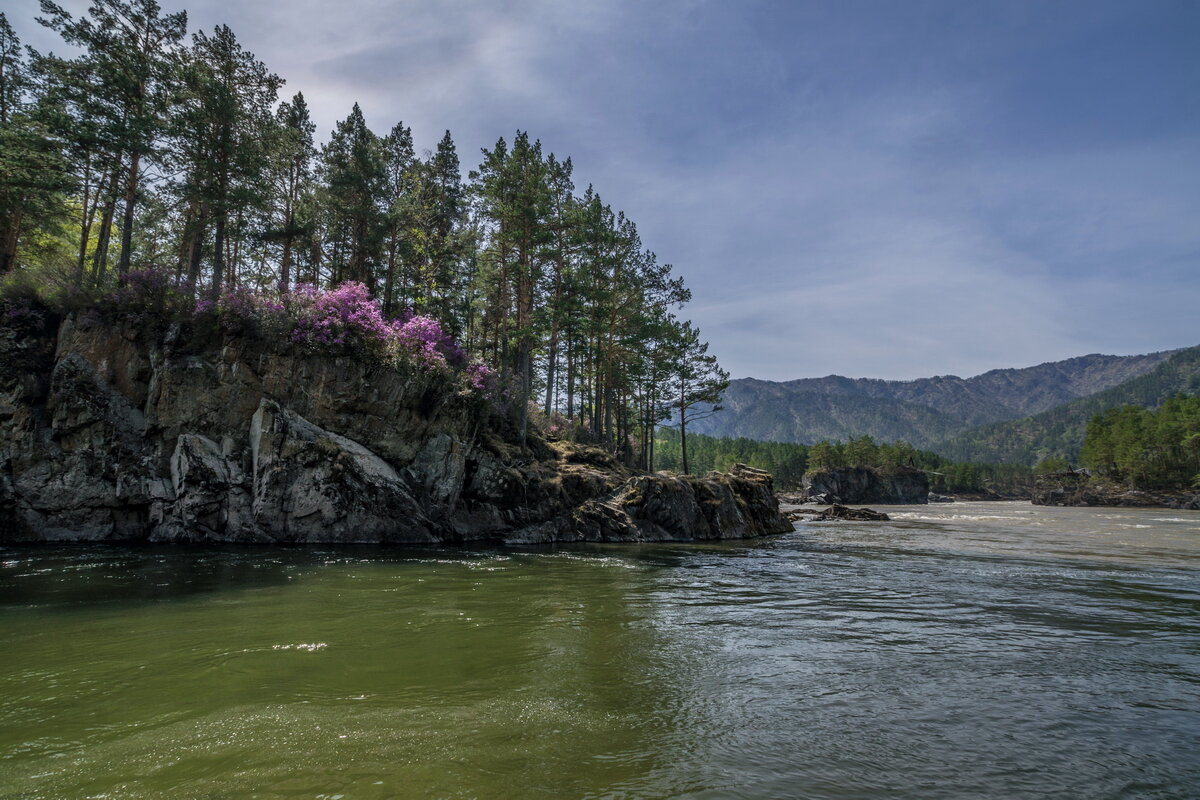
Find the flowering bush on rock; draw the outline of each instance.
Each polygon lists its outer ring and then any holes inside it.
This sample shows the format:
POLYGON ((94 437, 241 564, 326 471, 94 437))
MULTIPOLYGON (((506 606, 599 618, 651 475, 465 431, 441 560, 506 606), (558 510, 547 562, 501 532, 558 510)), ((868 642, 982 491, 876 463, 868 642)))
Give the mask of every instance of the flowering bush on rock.
POLYGON ((290 340, 316 350, 331 350, 355 353, 363 353, 390 361, 414 361, 428 368, 464 367, 467 360, 466 354, 436 320, 420 315, 404 314, 393 320, 385 319, 378 301, 371 297, 363 283, 349 282, 332 291, 322 292, 310 286, 302 286, 285 298, 294 319, 290 340))
POLYGON ((84 324, 99 324, 102 319, 120 319, 135 325, 157 327, 173 322, 186 322, 201 336, 220 332, 285 341, 310 352, 353 356, 396 367, 411 366, 455 376, 462 391, 502 397, 497 374, 483 363, 473 360, 436 319, 407 312, 393 319, 385 318, 380 304, 362 283, 348 282, 327 292, 310 285, 300 285, 288 293, 260 291, 244 286, 230 286, 216 299, 194 299, 194 289, 168 269, 148 269, 128 272, 117 287, 47 306, 33 290, 23 292, 21 286, 0 288, 0 328, 6 330, 39 326, 45 317, 40 308, 77 312, 84 324))
MULTIPOLYGON (((229 292, 216 304, 203 309, 197 304, 197 313, 219 313, 223 319, 240 320, 244 330, 253 324, 260 330, 278 330, 281 336, 310 351, 343 354, 369 358, 393 365, 414 364, 424 369, 459 373, 466 389, 479 393, 490 392, 495 388, 495 372, 482 363, 470 362, 464 349, 433 318, 405 313, 394 319, 386 319, 379 303, 362 283, 348 282, 333 290, 323 291, 311 285, 300 285, 293 291, 278 297, 243 291, 229 292)), ((235 327, 230 323, 223 323, 228 330, 235 327)))
POLYGON ((310 285, 300 285, 291 294, 285 295, 285 302, 294 320, 290 338, 294 342, 316 349, 334 350, 343 349, 349 350, 360 349, 378 350, 384 347, 391 338, 392 324, 384 319, 379 303, 371 297, 363 283, 348 282, 333 290, 323 292, 310 285))
POLYGON ((463 367, 467 360, 466 354, 453 338, 443 330, 437 321, 420 315, 414 315, 393 321, 392 334, 395 342, 407 353, 425 365, 436 367, 446 365, 453 367, 463 367))

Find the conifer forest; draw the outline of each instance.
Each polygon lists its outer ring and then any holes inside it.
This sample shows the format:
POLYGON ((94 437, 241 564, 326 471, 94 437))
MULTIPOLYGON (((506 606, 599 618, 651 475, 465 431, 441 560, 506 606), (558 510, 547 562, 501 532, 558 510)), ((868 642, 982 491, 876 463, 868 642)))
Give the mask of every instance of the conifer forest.
POLYGON ((45 0, 35 23, 57 32, 69 56, 26 48, 10 20, 0 12, 0 279, 11 314, 20 302, 65 310, 103 307, 138 294, 170 293, 175 314, 232 314, 302 304, 337 290, 346 315, 360 314, 353 303, 373 305, 384 326, 422 321, 424 343, 447 341, 458 362, 471 362, 508 401, 522 432, 531 423, 604 446, 633 466, 653 469, 653 431, 660 422, 682 427, 715 404, 728 380, 695 327, 679 314, 691 296, 682 279, 645 245, 634 222, 576 176, 571 158, 546 151, 536 137, 522 130, 475 155, 459 153, 448 130, 431 152, 417 149, 412 130, 399 120, 368 120, 356 103, 325 137, 316 128, 302 92, 284 92, 285 81, 246 49, 229 26, 190 32, 185 12, 165 13, 154 0, 95 0, 81 16, 45 0))

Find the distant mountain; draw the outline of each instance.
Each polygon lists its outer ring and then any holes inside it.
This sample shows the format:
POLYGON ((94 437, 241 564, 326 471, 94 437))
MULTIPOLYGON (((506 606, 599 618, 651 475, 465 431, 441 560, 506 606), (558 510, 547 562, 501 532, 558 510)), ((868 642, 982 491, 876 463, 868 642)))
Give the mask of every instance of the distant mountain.
POLYGON ((1200 346, 1176 352, 1148 372, 1102 391, 1026 418, 990 424, 961 433, 930 448, 953 460, 1021 463, 1032 464, 1049 455, 1062 456, 1073 462, 1077 461, 1088 421, 1097 413, 1120 405, 1135 405, 1153 408, 1177 393, 1200 394, 1200 346))
POLYGON ((867 433, 878 440, 904 439, 919 447, 934 449, 935 444, 980 425, 1025 417, 1100 392, 1150 372, 1171 357, 1174 351, 1135 356, 1091 355, 1019 369, 998 369, 967 379, 947 375, 904 382, 834 376, 775 382, 752 379, 734 380, 726 393, 721 412, 693 424, 692 430, 708 435, 811 444, 822 439, 842 439, 867 433))

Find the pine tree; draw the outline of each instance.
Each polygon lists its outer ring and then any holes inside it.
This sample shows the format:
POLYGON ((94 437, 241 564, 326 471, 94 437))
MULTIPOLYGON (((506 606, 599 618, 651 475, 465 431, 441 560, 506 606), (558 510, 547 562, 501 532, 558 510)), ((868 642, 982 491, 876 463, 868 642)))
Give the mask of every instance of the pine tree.
POLYGON ((270 151, 274 180, 274 206, 272 226, 268 237, 281 243, 278 287, 281 292, 287 292, 291 287, 295 243, 306 232, 300 221, 300 205, 312 179, 312 162, 315 152, 313 137, 316 125, 311 121, 309 109, 302 93, 297 93, 291 100, 281 103, 275 113, 274 136, 270 151))
POLYGON ((239 44, 231 29, 221 24, 209 35, 199 32, 193 35, 193 45, 183 70, 186 102, 182 103, 174 123, 186 176, 183 193, 199 217, 194 237, 189 278, 193 283, 198 279, 199 243, 204 240, 206 223, 211 223, 213 233, 210 296, 216 300, 226 282, 231 282, 242 236, 233 235, 245 220, 247 211, 265 206, 267 199, 268 156, 273 124, 271 109, 282 81, 239 44))
POLYGON ((49 223, 61 213, 61 196, 72 184, 58 143, 52 139, 47 121, 53 110, 33 96, 34 82, 27 61, 22 55, 20 42, 4 14, 0 12, 0 276, 15 267, 19 245, 23 232, 49 223))
POLYGON ((328 218, 325 246, 330 267, 330 282, 336 284, 345 281, 363 282, 374 296, 377 292, 378 274, 386 231, 386 200, 387 178, 385 157, 379 138, 368 129, 360 107, 357 102, 346 119, 338 123, 322 152, 321 167, 328 218))
POLYGON ((685 474, 689 472, 687 449, 687 422, 708 416, 722 409, 719 402, 723 393, 729 384, 729 374, 718 366, 715 357, 708 353, 708 344, 700 340, 698 331, 689 323, 685 322, 680 326, 678 339, 675 345, 677 362, 671 381, 673 396, 672 404, 678 413, 682 467, 685 474))
POLYGON ((401 122, 396 124, 381 143, 385 161, 386 232, 385 247, 386 269, 384 282, 383 303, 385 314, 393 314, 397 304, 397 280, 400 300, 406 303, 411 299, 409 288, 417 281, 413 266, 416 260, 415 236, 416 218, 416 186, 419 179, 419 166, 415 154, 411 130, 401 122))
POLYGON ((118 273, 122 275, 129 270, 137 203, 147 162, 155 161, 172 99, 175 79, 174 58, 186 31, 186 12, 163 15, 156 0, 93 0, 86 17, 76 18, 51 0, 41 0, 42 17, 38 21, 59 33, 67 43, 86 49, 77 76, 94 75, 94 102, 100 134, 110 145, 122 165, 124 173, 121 190, 123 209, 118 273))
POLYGON ((419 200, 422 210, 420 217, 424 224, 422 240, 425 246, 425 257, 423 269, 422 311, 433 314, 448 322, 450 329, 457 333, 462 329, 461 321, 456 319, 453 293, 458 290, 458 265, 460 258, 460 245, 457 235, 465 210, 465 199, 457 153, 450 133, 448 129, 424 168, 423 195, 419 200))

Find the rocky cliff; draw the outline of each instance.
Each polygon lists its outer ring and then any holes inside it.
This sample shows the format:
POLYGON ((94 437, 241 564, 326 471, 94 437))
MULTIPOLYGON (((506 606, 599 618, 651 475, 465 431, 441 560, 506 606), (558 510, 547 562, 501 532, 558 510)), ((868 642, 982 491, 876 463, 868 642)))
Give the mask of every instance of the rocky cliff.
POLYGON ((462 391, 443 373, 378 367, 350 357, 316 356, 270 340, 210 331, 205 336, 178 324, 151 334, 152 326, 111 324, 70 317, 32 332, 0 329, 0 541, 149 541, 442 543, 459 542, 666 541, 754 537, 792 529, 778 512, 769 474, 745 468, 698 478, 632 474, 599 450, 537 439, 518 442, 506 417, 476 393, 462 391))
POLYGON ((864 467, 843 467, 823 470, 804 477, 804 492, 808 501, 823 504, 920 504, 928 502, 929 490, 928 477, 922 470, 904 469, 885 471, 864 467))
POLYGON ((1036 477, 1032 503, 1037 505, 1062 506, 1161 507, 1200 510, 1200 494, 1194 491, 1181 491, 1171 492, 1139 490, 1094 479, 1084 472, 1063 472, 1036 477))

